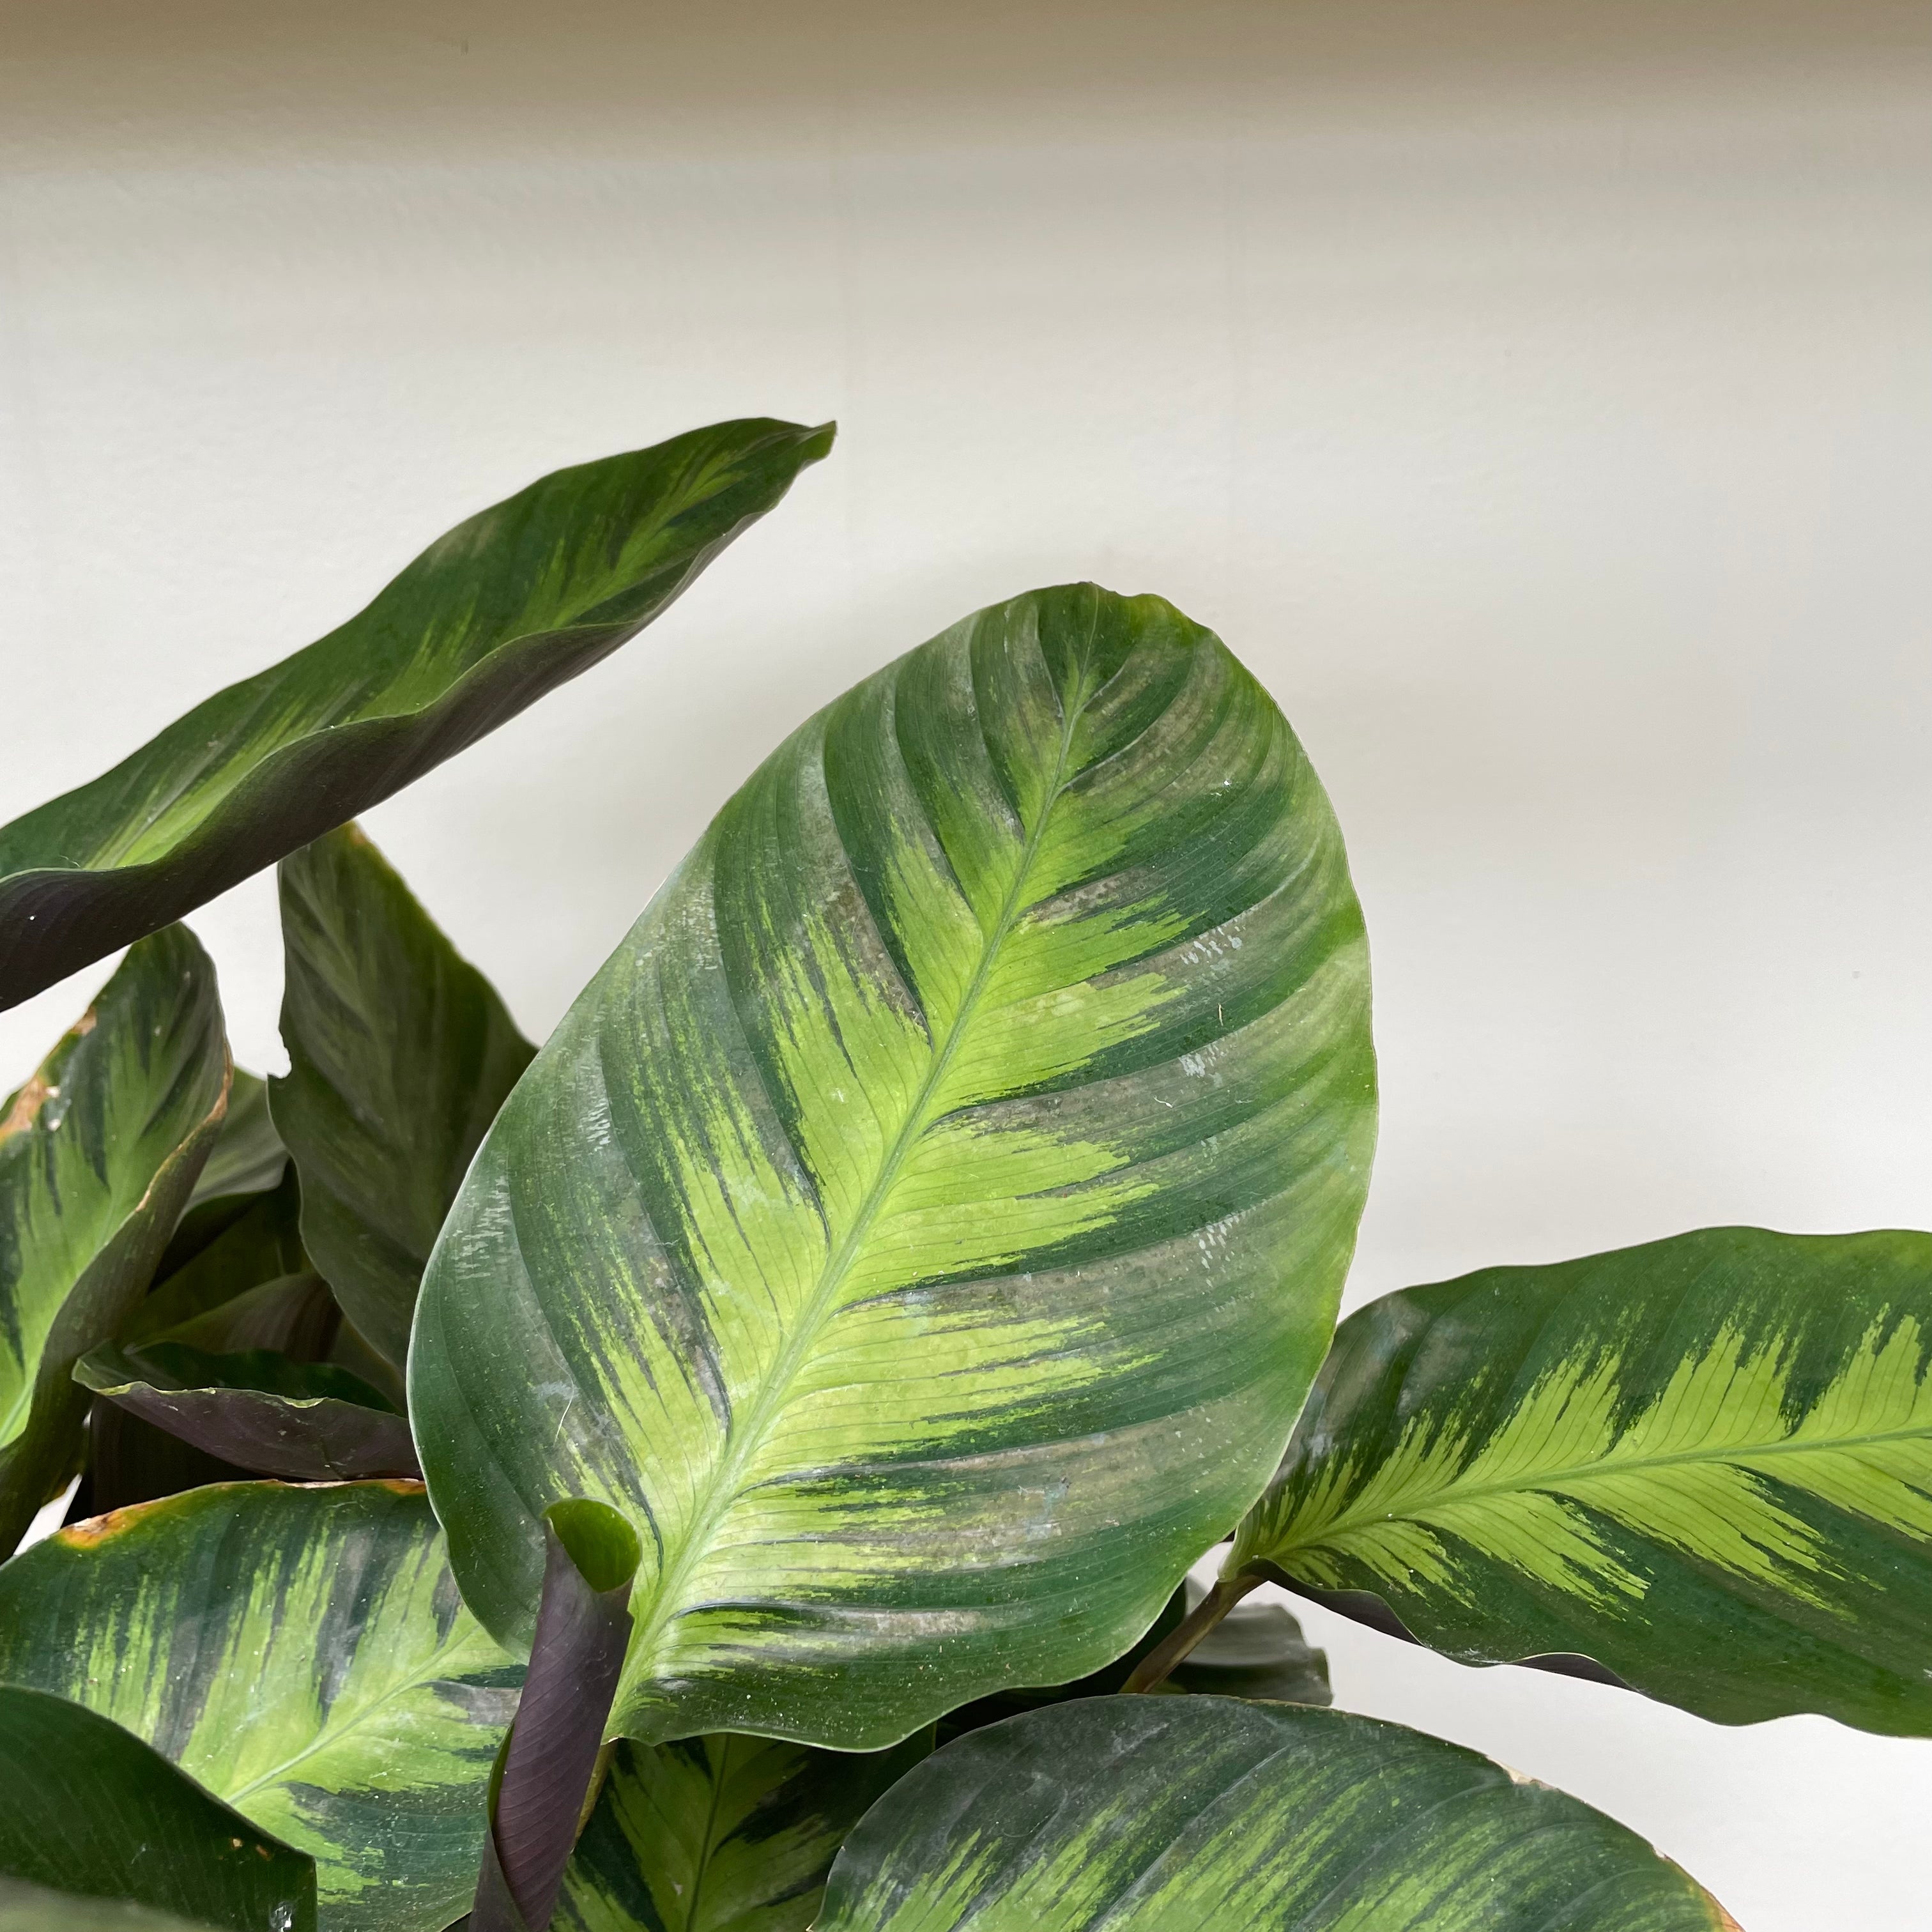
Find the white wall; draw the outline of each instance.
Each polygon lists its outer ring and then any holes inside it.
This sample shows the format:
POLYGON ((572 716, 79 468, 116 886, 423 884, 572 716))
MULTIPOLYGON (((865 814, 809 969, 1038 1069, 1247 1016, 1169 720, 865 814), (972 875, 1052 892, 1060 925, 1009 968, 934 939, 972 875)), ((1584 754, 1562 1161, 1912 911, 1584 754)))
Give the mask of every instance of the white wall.
MULTIPOLYGON (((1385 1126, 1352 1298, 1497 1262, 1552 1258, 1717 1221, 1816 1230, 1932 1223, 1932 13, 1921 4, 1211 0, 834 0, 677 10, 612 0, 44 2, 0 11, 0 820, 95 772, 194 700, 328 628, 446 525, 549 468, 743 412, 841 419, 839 450, 654 632, 368 820, 373 832, 540 1036, 739 778, 808 708, 979 603, 1069 577, 1161 591, 1222 631, 1288 709, 1338 802, 1375 941, 1385 1126)), ((1802 1720, 1726 1732, 1622 1694, 1515 1670, 1467 1672, 1315 1614, 1346 1704, 1445 1731, 1607 1807, 1700 1874, 1753 1932, 1922 1924, 1932 1750, 1802 1720)), ((257 880, 194 920, 217 953, 241 1058, 272 1065, 278 964, 271 889, 257 880)), ((98 970, 0 1018, 2 1088, 82 1006, 98 970)))

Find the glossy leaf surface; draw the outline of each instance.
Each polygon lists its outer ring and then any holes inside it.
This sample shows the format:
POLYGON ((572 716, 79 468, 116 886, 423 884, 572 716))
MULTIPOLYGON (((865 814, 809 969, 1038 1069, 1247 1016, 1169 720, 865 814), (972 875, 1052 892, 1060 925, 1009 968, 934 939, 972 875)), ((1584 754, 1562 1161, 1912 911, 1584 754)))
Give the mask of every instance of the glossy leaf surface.
POLYGON ((298 1362, 271 1348, 214 1354, 178 1342, 160 1341, 128 1350, 112 1344, 84 1357, 74 1372, 82 1385, 131 1414, 243 1470, 296 1481, 324 1481, 419 1474, 406 1420, 376 1390, 345 1369, 328 1364, 298 1362))
POLYGON ((1570 1652, 1594 1660, 1628 1684, 1723 1723, 1814 1711, 1878 1732, 1932 1734, 1927 1634, 1932 1591, 1932 1235, 1894 1232, 1815 1238, 1720 1228, 1550 1267, 1498 1269, 1386 1297, 1344 1322, 1276 1482, 1241 1529, 1228 1567, 1258 1562, 1294 1586, 1361 1595, 1328 1599, 1342 1610, 1388 1609, 1419 1640, 1472 1664, 1570 1652))
POLYGON ((484 1141, 425 1277, 411 1358, 411 1414, 466 1598, 507 1642, 526 1641, 541 1563, 536 1516, 556 1496, 597 1496, 646 1528, 632 1650, 613 1726, 646 1740, 741 1730, 860 1750, 883 1745, 1002 1685, 1076 1677, 1119 1654, 1154 1618, 1183 1570, 1259 1492, 1327 1342, 1364 1193, 1375 1118, 1363 926, 1328 802, 1280 712, 1220 642, 1162 602, 1077 586, 1028 596, 969 619, 854 689, 793 734, 730 802, 553 1036, 484 1141))
POLYGON ((358 615, 312 646, 200 704, 116 767, 0 829, 0 1007, 14 1004, 114 949, 165 924, 399 790, 616 650, 667 606, 730 541, 780 500, 800 470, 826 454, 832 432, 757 418, 718 424, 650 448, 556 472, 452 530, 410 564, 358 615))
POLYGON ((70 1373, 80 1355, 110 1337, 143 1292, 219 1127, 229 1080, 226 1052, 213 969, 193 935, 176 927, 134 947, 86 1014, 16 1094, 0 1126, 0 1551, 11 1551, 35 1512, 72 1471, 88 1403, 70 1373))
POLYGON ((286 969, 280 1028, 292 1063, 289 1075, 272 1082, 273 1116, 300 1172, 304 1246, 359 1332, 399 1370, 404 1361, 420 1275, 462 1178, 488 1126, 533 1054, 487 980, 458 955, 358 827, 350 826, 314 842, 282 862, 278 880, 286 969))
POLYGON ((469 1900, 482 1840, 485 1784, 521 1676, 460 1604, 435 1523, 418 1484, 370 1483, 312 1489, 256 1483, 204 1488, 70 1527, 0 1568, 0 1678, 75 1700, 146 1738, 216 1796, 316 1861, 324 1932, 442 1932, 469 1900))
POLYGON ((1572 1798, 1513 1775, 1473 1753, 1392 1725, 1339 1712, 1217 1698, 1119 1696, 1064 1703, 970 1733, 914 1768, 866 1816, 834 1862, 818 1932, 1228 1932, 1234 1927, 1277 1932, 1711 1932, 1730 1923, 1712 1900, 1633 1833, 1572 1798))
POLYGON ((826 1874, 841 1844, 864 1813, 931 1748, 923 1732, 895 1748, 878 1754, 841 1754, 783 1742, 726 1734, 655 1746, 628 1743, 618 1746, 603 1790, 568 1868, 554 1927, 566 1932, 808 1932, 818 1908, 826 1874))
MULTIPOLYGON (((246 1817, 208 1795, 140 1738, 77 1704, 28 1688, 0 1685, 0 1874, 54 1891, 125 1900, 233 1932, 314 1932, 316 1922, 315 1867, 310 1858, 260 1831, 246 1817)), ((25 1904, 0 1894, 0 1927, 25 1904)), ((43 1923, 85 1924, 76 1903, 74 1919, 43 1923)))

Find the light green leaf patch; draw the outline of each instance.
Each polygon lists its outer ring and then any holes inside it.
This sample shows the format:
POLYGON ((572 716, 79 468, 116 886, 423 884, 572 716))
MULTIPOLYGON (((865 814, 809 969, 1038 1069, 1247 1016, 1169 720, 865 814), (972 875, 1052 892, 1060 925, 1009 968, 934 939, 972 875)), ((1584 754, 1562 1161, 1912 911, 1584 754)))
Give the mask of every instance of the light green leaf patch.
POLYGON ((420 1485, 376 1482, 313 1488, 254 1484, 212 1486, 72 1526, 0 1568, 0 1678, 82 1703, 148 1742, 207 1790, 317 1863, 322 1927, 348 1932, 440 1932, 465 1906, 476 1880, 488 1777, 522 1675, 462 1607, 420 1485))
POLYGON ((858 1750, 886 1744, 1002 1686, 1071 1680, 1120 1655, 1153 1620, 1182 1573, 1259 1492, 1326 1343, 1365 1188, 1375 1115, 1366 944, 1337 829, 1306 756, 1275 705, 1217 639, 1156 598, 1122 598, 1089 584, 1037 592, 973 616, 857 686, 793 734, 731 800, 532 1064, 480 1149, 425 1276, 410 1361, 410 1413, 466 1598, 506 1642, 526 1642, 537 1594, 541 1509, 564 1495, 605 1499, 647 1531, 614 1730, 647 1740, 736 1730, 858 1750))
POLYGON ((1549 1268, 1494 1270, 1372 1303, 1345 1323, 1276 1483, 1241 1528, 1228 1570, 1258 1564, 1299 1587, 1372 1597, 1421 1640, 1471 1663, 1566 1652, 1592 1658, 1630 1684, 1722 1722, 1814 1710, 1876 1730, 1932 1735, 1932 1690, 1924 1637, 1932 1601, 1932 1236, 1904 1232, 1807 1238, 1718 1228, 1549 1268))

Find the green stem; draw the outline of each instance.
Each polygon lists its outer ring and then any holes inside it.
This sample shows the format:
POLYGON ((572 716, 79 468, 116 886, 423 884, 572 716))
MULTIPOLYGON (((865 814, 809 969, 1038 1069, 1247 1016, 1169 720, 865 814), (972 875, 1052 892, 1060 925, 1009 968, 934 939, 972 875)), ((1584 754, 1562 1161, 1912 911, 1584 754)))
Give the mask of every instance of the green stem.
POLYGON ((1267 1580, 1257 1571, 1245 1570, 1234 1576, 1219 1578, 1202 1601, 1168 1636, 1139 1662, 1122 1687, 1124 1693, 1144 1693, 1156 1689, 1245 1596, 1267 1580))

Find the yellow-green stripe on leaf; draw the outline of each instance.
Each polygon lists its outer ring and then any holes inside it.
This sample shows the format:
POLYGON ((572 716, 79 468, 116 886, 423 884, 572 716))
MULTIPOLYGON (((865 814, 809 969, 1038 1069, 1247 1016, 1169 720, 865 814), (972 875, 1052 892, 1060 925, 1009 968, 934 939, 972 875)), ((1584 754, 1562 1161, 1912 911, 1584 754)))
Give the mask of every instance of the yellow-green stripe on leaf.
POLYGON ((844 1838, 872 1804, 930 1750, 931 1734, 922 1732, 894 1748, 874 1754, 841 1754, 779 1741, 725 1734, 654 1746, 626 1743, 617 1746, 598 1802, 578 1844, 553 1925, 556 1932, 806 1932, 814 1922, 830 1866, 844 1838))
POLYGON ((800 470, 828 452, 832 433, 764 418, 717 424, 646 448, 557 471, 455 526, 413 560, 354 618, 285 660, 205 700, 110 770, 0 828, 0 1008, 9 1006, 172 920, 398 790, 618 648, 664 609, 730 542, 781 499, 800 470))
POLYGON ((1279 710, 1219 640, 1161 601, 1075 586, 1028 595, 968 619, 849 691, 786 740, 726 806, 533 1062, 479 1150, 425 1275, 410 1356, 411 1416, 466 1599, 506 1643, 527 1643, 542 1568, 541 1510, 567 1495, 608 1500, 644 1534, 632 1646, 611 1726, 648 1742, 737 1730, 854 1750, 882 1747, 1003 1686, 1067 1682, 1119 1655, 1153 1620, 1184 1570, 1260 1492, 1325 1346, 1365 1188, 1375 1119, 1366 942, 1328 800, 1279 710))
POLYGON ((1910 1232, 1801 1237, 1740 1227, 1708 1230, 1550 1267, 1499 1268, 1388 1296, 1345 1322, 1276 1482, 1240 1528, 1229 1567, 1256 1564, 1372 1619, 1384 1605, 1418 1640, 1471 1664, 1566 1653, 1592 1658, 1630 1685, 1719 1722, 1741 1723, 1808 1711, 1878 1732, 1932 1736, 1932 1236, 1910 1232))
POLYGON ((149 1743, 213 1795, 317 1863, 322 1932, 441 1932, 468 1904, 482 1847, 488 1776, 523 1675, 462 1606, 421 1485, 374 1481, 307 1489, 266 1483, 213 1485, 71 1526, 0 1568, 0 1678, 83 1704, 149 1743))
POLYGON ((1573 1798, 1514 1774, 1472 1752, 1390 1724, 1332 1711, 1228 1699, 1130 1696, 1074 1700, 989 1726, 948 1745, 900 1780, 847 1839, 830 1875, 818 1932, 1736 1932, 1716 1902, 1634 1833, 1573 1798))
POLYGON ((228 1089, 228 1060, 213 968, 192 934, 176 926, 134 946, 86 1013, 0 1115, 0 1554, 12 1551, 35 1512, 76 1468, 88 1398, 70 1378, 76 1359, 112 1336, 146 1288, 219 1130, 228 1089))

